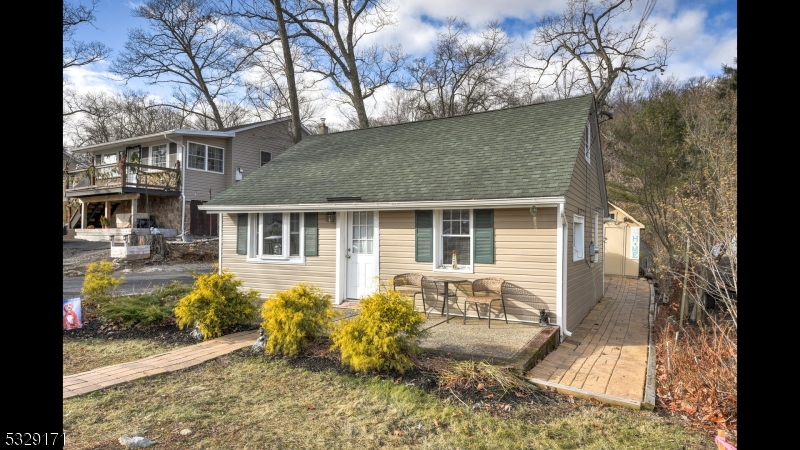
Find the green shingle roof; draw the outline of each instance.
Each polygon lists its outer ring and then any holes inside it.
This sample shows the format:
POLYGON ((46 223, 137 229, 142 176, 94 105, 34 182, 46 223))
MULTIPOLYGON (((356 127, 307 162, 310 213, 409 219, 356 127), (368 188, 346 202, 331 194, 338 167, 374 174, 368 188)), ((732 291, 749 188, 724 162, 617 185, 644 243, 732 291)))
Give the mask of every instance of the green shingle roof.
POLYGON ((272 205, 325 202, 328 197, 359 197, 366 202, 438 201, 562 196, 566 194, 577 157, 582 148, 584 127, 592 104, 592 95, 502 110, 322 135, 309 136, 207 203, 208 206, 272 205))

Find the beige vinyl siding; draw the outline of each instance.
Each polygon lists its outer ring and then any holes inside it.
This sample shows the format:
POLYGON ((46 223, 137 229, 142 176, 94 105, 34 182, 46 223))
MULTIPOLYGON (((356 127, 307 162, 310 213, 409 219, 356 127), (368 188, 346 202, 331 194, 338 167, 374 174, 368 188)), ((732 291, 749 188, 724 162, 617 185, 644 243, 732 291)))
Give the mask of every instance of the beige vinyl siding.
MULTIPOLYGON (((193 136, 183 137, 182 143, 186 148, 186 156, 188 156, 188 145, 190 142, 208 145, 224 149, 223 173, 211 172, 188 168, 188 162, 181 164, 185 168, 185 194, 187 202, 192 200, 207 201, 212 197, 226 189, 230 185, 227 181, 231 173, 230 165, 228 161, 231 159, 231 139, 227 138, 217 138, 193 136)), ((183 150, 179 147, 179 151, 183 150)))
MULTIPOLYGON (((465 278, 471 280, 487 277, 503 277, 506 281, 506 308, 509 320, 538 321, 539 315, 537 307, 545 307, 551 311, 551 318, 555 318, 556 280, 556 208, 540 208, 537 217, 537 229, 533 229, 532 217, 527 209, 494 209, 495 248, 495 264, 474 264, 474 274, 463 274, 465 278)), ((415 215, 414 211, 380 211, 380 280, 385 283, 396 275, 411 272, 421 273, 426 276, 446 276, 451 274, 432 271, 432 263, 419 263, 415 261, 415 215)), ((495 305, 492 316, 502 318, 502 307, 495 305)), ((470 307, 467 315, 475 316, 474 307, 470 307)), ((451 308, 451 313, 461 314, 451 308)))
POLYGON ((335 293, 335 276, 336 234, 335 223, 326 223, 324 213, 320 213, 318 220, 319 230, 319 256, 305 256, 305 265, 291 264, 275 264, 252 262, 246 262, 246 255, 240 255, 236 253, 237 222, 237 214, 222 214, 222 236, 221 267, 229 269, 243 282, 243 287, 256 289, 264 300, 277 291, 287 289, 301 282, 308 282, 314 284, 333 297, 335 293))
POLYGON ((233 150, 232 167, 231 172, 226 172, 227 178, 234 184, 235 169, 242 168, 244 178, 262 166, 260 164, 261 151, 271 152, 273 160, 279 156, 293 144, 289 131, 290 121, 282 121, 246 130, 237 132, 232 145, 233 150))
POLYGON ((603 224, 604 206, 598 182, 598 165, 599 149, 597 137, 599 132, 593 120, 592 134, 595 138, 591 156, 591 164, 587 164, 584 155, 583 143, 576 151, 576 163, 572 176, 569 190, 566 196, 565 212, 568 228, 566 248, 567 284, 566 300, 567 304, 567 330, 574 331, 594 306, 603 296, 603 224), (584 260, 573 261, 573 219, 574 215, 582 215, 584 219, 584 260), (586 261, 591 259, 588 251, 589 243, 595 241, 599 262, 588 265, 586 261), (598 236, 593 239, 595 214, 598 213, 598 236), (579 214, 579 209, 585 210, 579 214))

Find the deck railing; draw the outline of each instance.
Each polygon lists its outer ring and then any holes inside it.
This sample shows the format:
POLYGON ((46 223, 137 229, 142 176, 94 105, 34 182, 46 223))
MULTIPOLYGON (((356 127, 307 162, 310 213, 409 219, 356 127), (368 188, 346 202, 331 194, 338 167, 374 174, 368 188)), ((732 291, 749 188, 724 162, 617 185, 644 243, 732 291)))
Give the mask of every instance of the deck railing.
POLYGON ((172 169, 163 167, 121 162, 119 163, 99 165, 77 170, 65 170, 66 193, 97 189, 120 188, 130 187, 135 188, 163 190, 180 190, 181 169, 172 169))

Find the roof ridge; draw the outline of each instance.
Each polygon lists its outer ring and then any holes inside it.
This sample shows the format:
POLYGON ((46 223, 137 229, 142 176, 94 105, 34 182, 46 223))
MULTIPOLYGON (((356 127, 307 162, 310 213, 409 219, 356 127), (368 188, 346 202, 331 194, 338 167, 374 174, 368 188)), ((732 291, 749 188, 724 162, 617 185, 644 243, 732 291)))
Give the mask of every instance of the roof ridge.
MULTIPOLYGON (((430 122, 439 120, 456 119, 475 116, 484 114, 501 112, 544 105, 552 103, 582 98, 594 95, 591 93, 570 97, 561 99, 551 100, 535 103, 485 111, 480 111, 452 116, 427 118, 413 121, 390 124, 382 125, 366 128, 358 128, 340 131, 333 133, 327 133, 324 135, 331 135, 357 131, 386 128, 390 127, 430 122)), ((313 135, 314 136, 324 136, 320 134, 313 135)))

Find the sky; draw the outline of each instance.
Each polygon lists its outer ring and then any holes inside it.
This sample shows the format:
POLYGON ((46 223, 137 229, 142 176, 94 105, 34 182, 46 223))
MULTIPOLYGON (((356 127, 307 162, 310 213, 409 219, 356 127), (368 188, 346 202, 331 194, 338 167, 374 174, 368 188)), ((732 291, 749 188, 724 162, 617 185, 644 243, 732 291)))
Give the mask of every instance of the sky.
MULTIPOLYGON (((508 36, 513 39, 515 47, 530 40, 537 21, 542 15, 561 13, 568 0, 388 0, 393 10, 397 25, 370 36, 377 43, 402 45, 404 51, 414 57, 424 56, 435 42, 437 29, 447 17, 456 16, 465 20, 478 32, 487 21, 498 20, 508 36)), ((671 38, 670 46, 675 49, 668 62, 668 67, 664 75, 683 79, 695 76, 708 76, 720 74, 723 64, 733 65, 737 52, 737 0, 658 0, 649 18, 650 23, 655 24, 657 35, 671 38)), ((126 84, 108 73, 109 62, 123 50, 129 29, 148 26, 145 20, 132 17, 130 13, 136 3, 123 0, 99 0, 93 25, 80 25, 73 39, 87 41, 100 40, 112 49, 111 59, 67 71, 65 76, 79 92, 96 91, 111 92, 131 88, 169 97, 170 87, 149 85, 143 80, 132 80, 126 84)), ((322 106, 320 117, 326 117, 329 126, 343 120, 336 105, 322 106)), ((631 13, 626 16, 626 20, 639 20, 646 1, 637 0, 631 13)), ((378 94, 370 106, 374 108, 388 93, 388 89, 378 94)), ((82 0, 87 6, 91 0, 82 0)))

